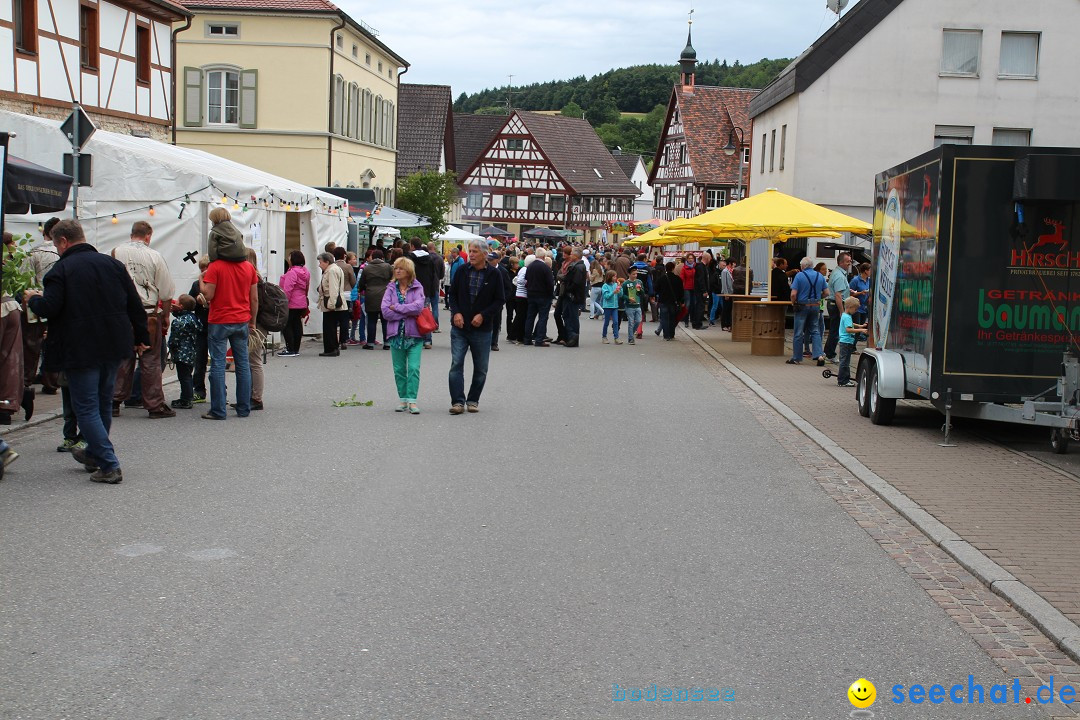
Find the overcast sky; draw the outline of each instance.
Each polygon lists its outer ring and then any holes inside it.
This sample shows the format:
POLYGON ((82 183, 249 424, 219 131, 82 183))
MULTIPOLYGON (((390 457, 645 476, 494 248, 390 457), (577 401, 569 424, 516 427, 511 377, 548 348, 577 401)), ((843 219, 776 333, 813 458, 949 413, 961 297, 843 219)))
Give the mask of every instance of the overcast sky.
POLYGON ((699 60, 724 59, 749 63, 765 58, 796 57, 837 19, 826 7, 826 0, 613 0, 604 3, 579 0, 407 0, 373 3, 356 0, 335 0, 351 16, 377 29, 379 39, 412 65, 403 82, 451 85, 453 95, 507 85, 511 73, 515 85, 593 75, 615 68, 652 63, 675 63, 685 43, 688 11, 694 5, 693 43, 699 60))

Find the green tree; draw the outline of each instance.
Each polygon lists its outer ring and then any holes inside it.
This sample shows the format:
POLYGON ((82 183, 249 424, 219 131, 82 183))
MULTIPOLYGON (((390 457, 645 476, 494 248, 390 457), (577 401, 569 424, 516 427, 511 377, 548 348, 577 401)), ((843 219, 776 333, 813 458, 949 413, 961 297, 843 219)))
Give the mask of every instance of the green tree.
POLYGON ((584 112, 581 106, 574 101, 570 101, 566 105, 562 107, 560 114, 567 117, 581 118, 584 112))
POLYGON ((429 233, 434 234, 444 233, 447 227, 446 216, 457 197, 458 190, 455 173, 430 171, 412 174, 399 182, 397 193, 397 207, 426 217, 430 222, 429 233))

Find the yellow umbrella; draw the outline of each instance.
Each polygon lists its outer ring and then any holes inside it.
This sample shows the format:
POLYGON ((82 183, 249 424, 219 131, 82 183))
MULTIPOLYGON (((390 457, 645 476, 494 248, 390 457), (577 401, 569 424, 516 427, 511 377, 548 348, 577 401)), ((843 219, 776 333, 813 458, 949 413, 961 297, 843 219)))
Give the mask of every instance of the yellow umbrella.
POLYGON ((622 246, 637 247, 657 247, 672 244, 684 244, 692 242, 707 241, 712 239, 713 235, 711 231, 700 229, 690 229, 679 233, 667 234, 663 232, 672 223, 668 224, 660 228, 655 228, 637 237, 624 242, 622 246))
POLYGON ((845 232, 868 234, 872 229, 871 224, 783 193, 772 188, 762 193, 683 221, 674 221, 662 229, 673 233, 699 229, 708 229, 718 238, 727 237, 748 240, 763 238, 770 240, 770 245, 792 237, 831 236, 845 232))

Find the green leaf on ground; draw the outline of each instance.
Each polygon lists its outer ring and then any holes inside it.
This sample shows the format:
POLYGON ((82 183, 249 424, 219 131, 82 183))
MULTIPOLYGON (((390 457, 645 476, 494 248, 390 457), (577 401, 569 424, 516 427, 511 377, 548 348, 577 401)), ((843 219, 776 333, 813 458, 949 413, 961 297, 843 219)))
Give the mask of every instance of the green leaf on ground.
POLYGON ((355 394, 346 399, 342 400, 332 401, 332 406, 337 408, 346 407, 355 407, 359 406, 366 407, 370 407, 374 404, 373 400, 361 401, 357 399, 357 395, 355 394))

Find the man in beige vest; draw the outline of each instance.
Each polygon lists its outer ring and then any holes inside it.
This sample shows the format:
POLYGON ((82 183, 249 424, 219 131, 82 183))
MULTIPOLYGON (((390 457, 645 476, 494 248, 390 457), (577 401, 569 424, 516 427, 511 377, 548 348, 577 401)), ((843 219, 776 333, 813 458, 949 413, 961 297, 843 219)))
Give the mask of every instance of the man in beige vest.
POLYGON ((121 403, 129 397, 132 385, 135 362, 139 361, 143 405, 151 419, 174 417, 175 413, 165 401, 162 386, 163 327, 167 329, 172 300, 175 296, 175 287, 166 263, 161 254, 149 247, 153 230, 148 222, 138 221, 133 224, 129 242, 113 250, 111 255, 124 265, 135 286, 147 315, 150 345, 137 359, 133 357, 121 362, 117 374, 113 402, 113 417, 119 416, 121 403))

